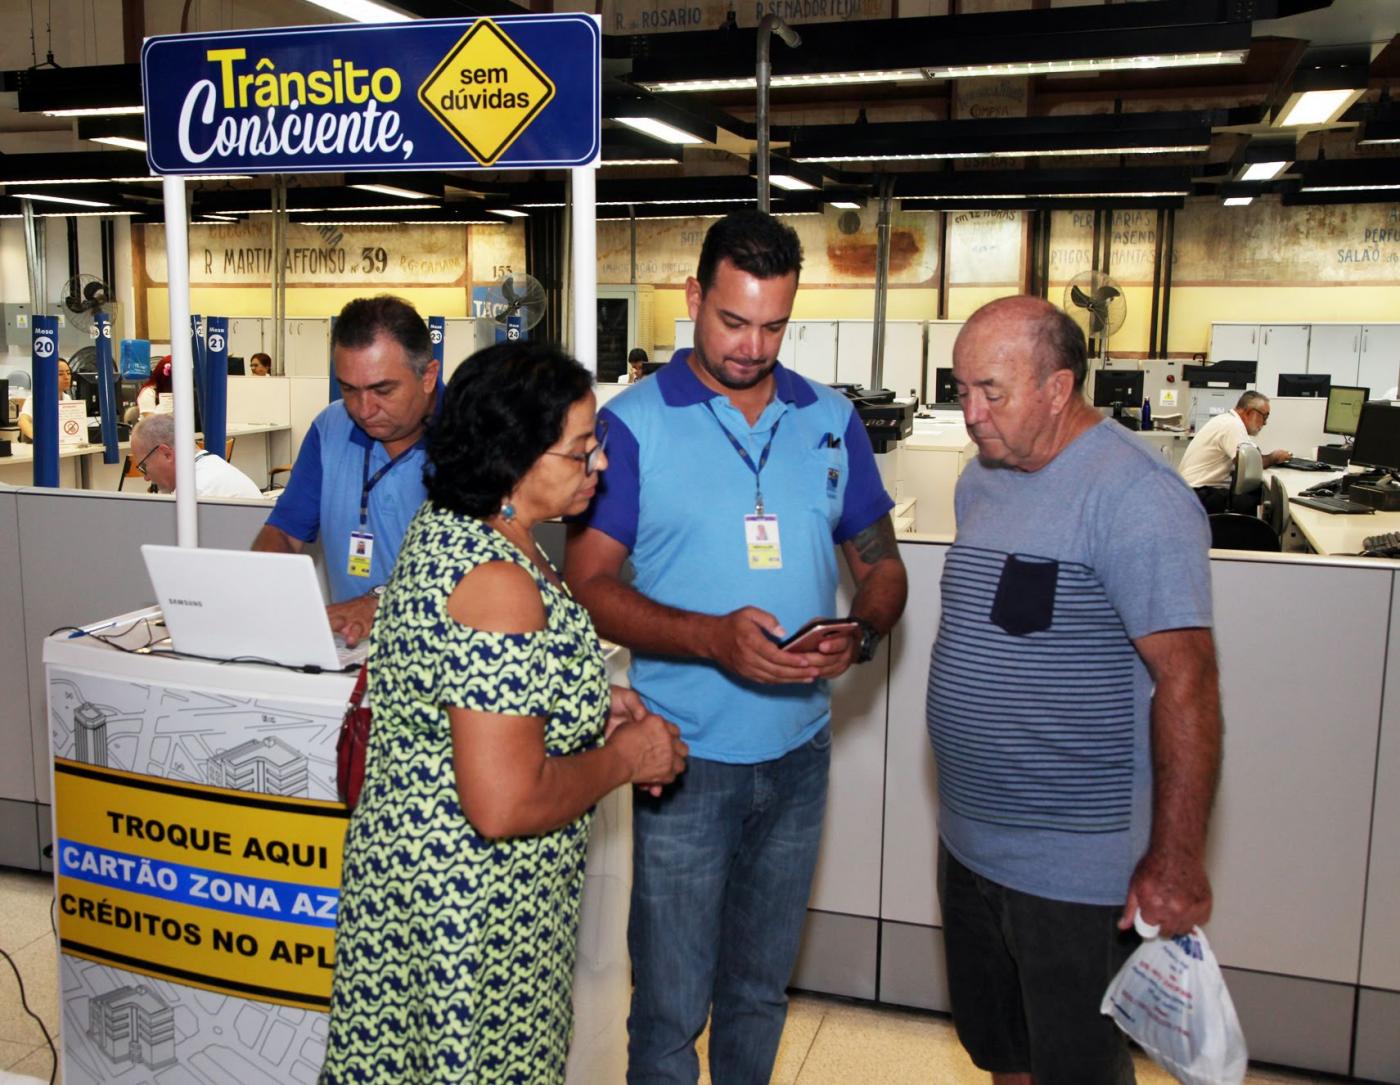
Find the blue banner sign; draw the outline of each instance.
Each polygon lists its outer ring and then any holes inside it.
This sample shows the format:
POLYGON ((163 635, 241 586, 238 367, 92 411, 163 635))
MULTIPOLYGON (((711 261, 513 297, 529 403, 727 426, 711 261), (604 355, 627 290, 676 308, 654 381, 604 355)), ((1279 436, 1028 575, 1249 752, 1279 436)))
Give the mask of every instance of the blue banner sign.
POLYGON ((34 443, 32 469, 34 486, 58 487, 59 483, 58 433, 59 427, 58 397, 58 317, 36 314, 31 319, 32 339, 32 418, 34 443))
POLYGON ((104 464, 115 464, 119 462, 117 423, 119 413, 115 379, 115 368, 112 353, 112 328, 110 315, 100 310, 95 315, 94 325, 96 333, 95 348, 98 385, 100 432, 104 449, 104 464))
POLYGON ((601 146, 601 33, 596 18, 578 12, 374 25, 345 25, 161 36, 146 39, 141 58, 148 163, 156 174, 274 173, 584 166, 596 160, 601 146))
POLYGON ((203 424, 204 444, 206 450, 220 457, 225 457, 227 421, 227 392, 228 318, 212 316, 207 321, 205 341, 205 378, 203 424))

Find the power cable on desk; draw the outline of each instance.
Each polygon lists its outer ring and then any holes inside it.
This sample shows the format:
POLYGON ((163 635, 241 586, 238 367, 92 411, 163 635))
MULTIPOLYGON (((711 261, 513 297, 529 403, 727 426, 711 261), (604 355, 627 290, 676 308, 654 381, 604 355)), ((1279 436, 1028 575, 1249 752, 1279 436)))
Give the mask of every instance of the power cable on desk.
POLYGON ((314 664, 292 665, 261 657, 245 656, 226 658, 183 652, 173 649, 153 650, 152 646, 158 642, 150 628, 151 617, 134 619, 131 626, 119 633, 103 635, 73 626, 60 626, 48 635, 53 636, 66 631, 73 637, 81 635, 127 654, 138 654, 148 657, 165 657, 196 660, 215 663, 219 665, 240 664, 267 666, 307 674, 354 674, 360 669, 361 664, 354 664, 341 668, 324 668, 314 664), (143 623, 147 625, 147 643, 134 648, 119 644, 116 638, 128 636, 136 626, 143 623))
POLYGON ((55 1045, 43 1021, 29 1006, 22 976, 17 965, 9 953, 0 948, 0 954, 10 966, 18 983, 21 1005, 24 1010, 39 1026, 51 1053, 52 1061, 52 1067, 49 1081, 50 1085, 54 1085, 57 1071, 58 1057, 55 1045))

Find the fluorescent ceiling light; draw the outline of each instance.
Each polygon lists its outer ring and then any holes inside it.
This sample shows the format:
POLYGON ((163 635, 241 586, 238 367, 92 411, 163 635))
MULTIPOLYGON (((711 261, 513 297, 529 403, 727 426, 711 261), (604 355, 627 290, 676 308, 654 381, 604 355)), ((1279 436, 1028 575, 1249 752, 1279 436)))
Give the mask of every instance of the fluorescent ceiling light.
POLYGON ((516 218, 527 217, 529 213, 512 208, 489 208, 485 210, 489 213, 509 218, 516 218))
POLYGON ((701 144, 703 140, 689 132, 651 117, 614 117, 616 121, 646 135, 664 142, 676 144, 701 144))
POLYGON ((769 177, 770 183, 775 187, 787 191, 815 191, 817 186, 794 176, 783 174, 774 174, 769 177))
POLYGON ((197 221, 227 223, 237 223, 237 219, 229 216, 214 214, 205 214, 197 221))
POLYGON ((1400 136, 1392 138, 1364 138, 1358 141, 1358 145, 1370 145, 1372 146, 1394 144, 1400 144, 1400 136))
MULTIPOLYGON (((253 175, 225 174, 198 174, 194 175, 180 175, 181 179, 187 182, 206 181, 251 180, 253 175)), ((143 176, 119 177, 110 179, 116 183, 146 183, 163 182, 164 177, 159 175, 147 175, 143 176)), ((25 184, 31 184, 84 183, 69 181, 47 181, 43 182, 25 182, 25 184)))
POLYGON ((369 0, 307 0, 312 4, 334 13, 355 21, 368 23, 383 22, 402 22, 411 21, 412 17, 369 0))
MULTIPOLYGON (((108 184, 112 179, 86 178, 53 178, 46 179, 0 182, 9 187, 17 185, 28 187, 58 185, 96 184, 108 184)), ((119 181, 123 179, 114 179, 119 181)))
POLYGON ((1308 91, 1289 97, 1275 125, 1281 127, 1290 126, 1326 124, 1335 120, 1364 92, 1360 89, 1342 88, 1341 89, 1308 91))
POLYGON ((435 197, 431 194, 390 185, 382 184, 356 184, 348 186, 355 189, 414 200, 431 199, 435 197))
POLYGON ((454 219, 414 220, 326 220, 322 219, 308 220, 297 217, 292 220, 297 224, 312 226, 361 227, 394 227, 410 225, 427 225, 431 226, 454 225, 504 225, 495 221, 454 219))
MULTIPOLYGON (((387 204, 335 207, 331 208, 289 208, 287 214, 292 215, 315 213, 374 212, 401 210, 410 210, 419 211, 427 209, 438 209, 436 204, 411 203, 413 204, 387 204)), ((272 208, 229 209, 228 214, 273 214, 272 208)))
POLYGON ((1400 190, 1400 184, 1356 183, 1358 184, 1315 186, 1303 185, 1300 190, 1304 192, 1342 192, 1380 190, 1400 190))
POLYGON ((1066 199, 1104 198, 1109 199, 1176 197, 1183 197, 1190 194, 1183 190, 1170 191, 1080 192, 1020 193, 992 194, 930 195, 900 196, 901 202, 923 200, 943 202, 959 201, 1013 200, 1066 199))
POLYGON ((857 203, 849 201, 829 201, 828 206, 838 209, 845 210, 859 210, 861 205, 857 203))
MULTIPOLYGON (((820 85, 865 84, 998 76, 1091 73, 1107 71, 1176 68, 1244 63, 1247 49, 1177 54, 1151 55, 940 67, 772 75, 770 85, 773 89, 820 85)), ((746 77, 643 82, 639 84, 652 92, 698 92, 755 89, 756 78, 746 77)))
POLYGON ((111 206, 108 202, 96 201, 26 192, 16 192, 10 194, 16 198, 37 201, 58 203, 68 205, 103 208, 111 206))
POLYGON ((931 77, 949 79, 994 76, 1094 73, 1107 71, 1167 69, 1244 63, 1247 50, 1231 50, 1189 53, 1111 57, 954 66, 928 69, 931 77))
POLYGON ((144 106, 140 105, 124 106, 92 107, 47 110, 43 111, 43 115, 52 117, 122 116, 144 115, 144 106))
POLYGON ((101 136, 99 137, 89 137, 87 141, 110 145, 126 149, 144 152, 148 149, 144 140, 120 136, 101 136))
POLYGON ((602 168, 625 166, 637 166, 668 165, 681 164, 677 158, 661 158, 623 159, 605 159, 600 164, 602 168))
POLYGON ((753 197, 689 197, 670 199, 598 201, 596 206, 670 205, 681 204, 711 204, 754 203, 757 199, 756 193, 753 197))
POLYGON ((1150 147, 1110 147, 1075 149, 1027 150, 1012 149, 996 151, 899 153, 895 154, 856 154, 836 156, 794 156, 794 161, 817 163, 936 160, 986 159, 1004 158, 1073 157, 1140 154, 1201 153, 1209 149, 1209 144, 1193 144, 1150 147))
POLYGON ((1224 198, 1223 205, 1228 207, 1233 206, 1246 206, 1252 203, 1255 198, 1251 196, 1236 196, 1224 198))
POLYGON ((1272 180, 1284 171, 1290 163, 1286 161, 1276 161, 1272 162, 1256 162, 1248 165, 1238 179, 1244 182, 1259 182, 1272 180))

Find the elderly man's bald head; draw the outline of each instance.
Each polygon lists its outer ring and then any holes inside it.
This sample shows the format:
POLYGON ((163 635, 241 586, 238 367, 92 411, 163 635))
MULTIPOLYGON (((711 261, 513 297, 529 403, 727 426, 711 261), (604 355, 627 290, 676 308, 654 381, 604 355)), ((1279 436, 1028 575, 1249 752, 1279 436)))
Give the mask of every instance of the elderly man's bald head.
POLYGON ((979 308, 968 320, 958 338, 959 345, 965 335, 972 339, 987 339, 998 345, 991 348, 1011 351, 1028 349, 1041 383, 1058 369, 1070 370, 1076 392, 1082 389, 1087 373, 1087 351, 1084 335, 1072 318, 1045 300, 1027 295, 1018 295, 995 300, 979 308))

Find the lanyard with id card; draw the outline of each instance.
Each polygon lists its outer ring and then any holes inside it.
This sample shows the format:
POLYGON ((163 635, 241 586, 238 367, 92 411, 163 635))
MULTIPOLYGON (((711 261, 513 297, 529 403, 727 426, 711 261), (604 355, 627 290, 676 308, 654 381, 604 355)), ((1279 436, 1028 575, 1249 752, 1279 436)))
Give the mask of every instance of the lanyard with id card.
POLYGON ((705 406, 738 455, 755 476, 755 494, 754 513, 742 517, 748 568, 752 570, 778 570, 782 568, 782 559, 778 517, 765 512, 761 487, 761 472, 768 460, 781 419, 776 420, 756 465, 749 453, 720 420, 707 399, 705 406))
POLYGON ((370 459, 372 448, 366 448, 363 462, 362 491, 360 506, 359 528, 349 534, 347 562, 347 575, 359 578, 369 578, 371 574, 374 543, 374 534, 368 530, 368 510, 370 493, 379 481, 412 450, 412 445, 378 469, 371 478, 369 471, 370 459))

